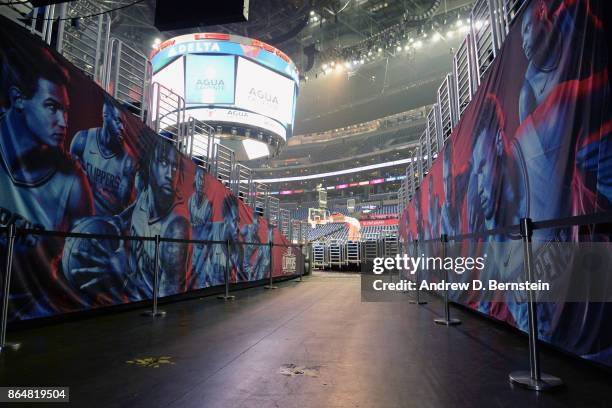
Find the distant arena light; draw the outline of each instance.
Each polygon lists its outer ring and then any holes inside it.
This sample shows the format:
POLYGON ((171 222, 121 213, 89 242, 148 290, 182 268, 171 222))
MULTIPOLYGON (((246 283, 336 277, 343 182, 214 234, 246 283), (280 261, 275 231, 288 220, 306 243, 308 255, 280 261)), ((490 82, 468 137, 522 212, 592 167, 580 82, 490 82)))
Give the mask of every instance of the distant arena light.
MULTIPOLYGON (((265 183, 275 183, 296 181, 309 180, 320 178, 354 173, 387 167, 402 165, 412 162, 412 158, 403 159, 371 165, 364 166, 348 169, 316 174, 280 178, 260 179, 253 180, 256 182, 265 183)), ((426 160, 427 156, 423 159, 426 160)))

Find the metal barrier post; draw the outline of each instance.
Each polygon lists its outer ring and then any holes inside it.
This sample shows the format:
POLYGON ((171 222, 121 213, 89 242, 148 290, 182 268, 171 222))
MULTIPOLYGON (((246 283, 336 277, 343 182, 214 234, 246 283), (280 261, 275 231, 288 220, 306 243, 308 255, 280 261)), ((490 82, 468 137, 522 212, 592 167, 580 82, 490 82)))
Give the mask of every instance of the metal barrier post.
POLYGON ((235 299, 235 296, 231 295, 229 295, 230 269, 231 243, 228 239, 226 243, 227 247, 226 265, 225 272, 225 293, 224 295, 220 295, 216 298, 226 301, 235 299))
POLYGON ((303 244, 301 244, 299 245, 301 257, 303 258, 304 262, 302 262, 302 264, 300 268, 299 281, 300 282, 302 282, 302 279, 304 271, 306 257, 305 257, 303 249, 303 244))
MULTIPOLYGON (((461 321, 450 317, 450 313, 448 293, 448 288, 444 292, 444 318, 437 318, 433 320, 437 324, 444 325, 448 326, 461 324, 461 321)), ((443 261, 446 256, 446 246, 448 239, 446 234, 441 234, 440 239, 442 252, 441 255, 443 261)), ((448 270, 442 266, 444 273, 444 282, 448 284, 448 270)))
POLYGON ((8 307, 10 291, 10 286, 12 267, 12 263, 16 233, 16 227, 13 223, 8 226, 7 235, 7 249, 5 269, 2 311, 2 317, 0 333, 0 352, 11 350, 15 351, 19 349, 21 343, 6 343, 6 335, 8 312, 8 307))
MULTIPOLYGON (((528 289, 528 327, 530 371, 515 371, 510 373, 509 378, 510 382, 531 390, 540 391, 548 390, 563 385, 563 381, 559 378, 548 374, 541 373, 539 358, 538 340, 537 335, 538 332, 536 310, 536 304, 533 291, 528 289)), ((533 227, 531 219, 523 217, 520 221, 520 231, 523 244, 524 260, 524 268, 527 281, 534 282, 533 269, 533 260, 531 239, 533 231, 533 227)))
MULTIPOLYGON (((417 269, 415 273, 416 283, 416 290, 415 288, 416 297, 414 300, 410 300, 409 303, 411 304, 415 304, 420 305, 427 304, 427 301, 421 300, 420 297, 420 288, 419 269, 417 269)), ((418 240, 414 240, 414 257, 418 256, 418 240)))
POLYGON ((155 235, 155 252, 154 261, 155 265, 154 270, 154 277, 153 300, 153 306, 152 310, 142 313, 143 316, 156 317, 162 317, 166 315, 165 311, 158 310, 157 305, 158 305, 159 285, 159 274, 160 270, 159 266, 160 262, 160 235, 155 235))
POLYGON ((273 243, 272 241, 268 243, 269 247, 270 254, 269 267, 269 285, 264 286, 265 289, 278 289, 278 287, 273 285, 273 243))

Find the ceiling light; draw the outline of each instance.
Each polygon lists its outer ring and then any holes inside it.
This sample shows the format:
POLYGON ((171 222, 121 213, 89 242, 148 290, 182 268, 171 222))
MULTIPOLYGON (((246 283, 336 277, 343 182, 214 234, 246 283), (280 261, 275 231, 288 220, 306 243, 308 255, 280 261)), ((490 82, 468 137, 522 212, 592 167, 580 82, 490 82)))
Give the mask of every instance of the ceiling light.
POLYGON ((419 40, 415 42, 414 45, 415 48, 421 48, 423 44, 421 40, 419 40))
POLYGON ((314 16, 315 15, 315 11, 313 10, 311 10, 310 13, 311 16, 314 16))

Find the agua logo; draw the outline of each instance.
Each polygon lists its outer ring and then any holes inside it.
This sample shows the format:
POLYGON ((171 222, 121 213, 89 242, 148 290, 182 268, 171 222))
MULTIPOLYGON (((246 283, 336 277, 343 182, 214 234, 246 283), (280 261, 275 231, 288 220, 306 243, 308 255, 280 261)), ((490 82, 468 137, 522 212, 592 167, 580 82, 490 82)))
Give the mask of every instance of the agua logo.
POLYGON ((228 110, 227 115, 230 116, 245 118, 248 116, 247 112, 241 111, 232 110, 228 110))
POLYGON ((255 101, 272 105, 278 105, 279 103, 277 96, 267 92, 263 90, 257 89, 253 87, 249 92, 249 99, 255 101))
POLYGON ((198 79, 196 82, 196 88, 200 90, 214 89, 215 91, 223 90, 225 86, 224 81, 221 79, 198 79))

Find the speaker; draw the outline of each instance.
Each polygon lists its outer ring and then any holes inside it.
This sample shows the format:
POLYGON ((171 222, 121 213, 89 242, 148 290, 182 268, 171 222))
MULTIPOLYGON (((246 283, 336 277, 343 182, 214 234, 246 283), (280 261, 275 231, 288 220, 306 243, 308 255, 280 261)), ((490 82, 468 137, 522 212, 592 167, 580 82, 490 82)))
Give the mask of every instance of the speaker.
POLYGON ((244 22, 248 20, 249 0, 228 0, 212 1, 190 0, 157 0, 155 14, 155 27, 162 31, 190 28, 197 26, 205 26, 240 22, 244 22))

